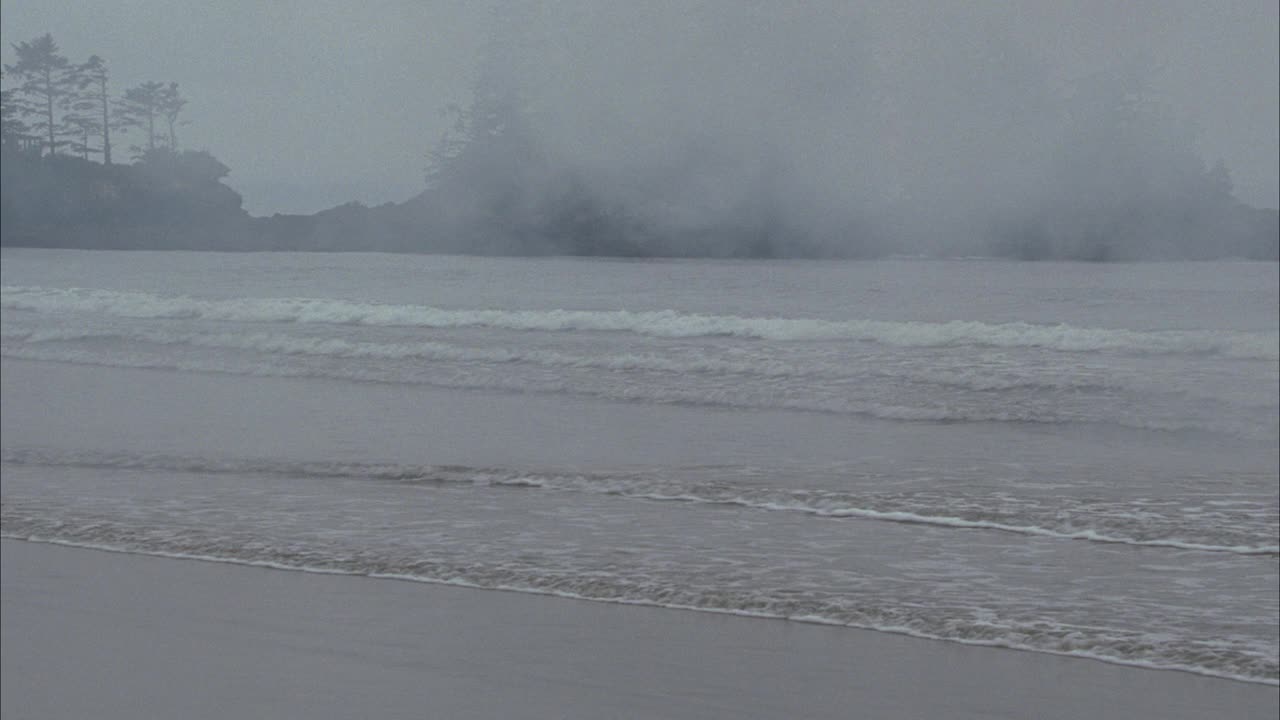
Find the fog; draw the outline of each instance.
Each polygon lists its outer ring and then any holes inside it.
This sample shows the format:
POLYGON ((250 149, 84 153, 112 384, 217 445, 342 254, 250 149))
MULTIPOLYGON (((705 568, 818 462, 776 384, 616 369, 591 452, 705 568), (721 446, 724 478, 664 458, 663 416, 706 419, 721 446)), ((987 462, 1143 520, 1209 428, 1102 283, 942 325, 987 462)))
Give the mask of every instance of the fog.
POLYGON ((1116 46, 1095 70, 1066 79, 1033 44, 1028 27, 1055 19, 1045 10, 1036 19, 991 9, 938 10, 930 4, 778 4, 566 2, 499 6, 478 69, 474 98, 458 128, 464 139, 439 171, 441 204, 456 216, 449 235, 480 226, 485 239, 506 236, 519 247, 582 233, 609 235, 613 251, 719 255, 1010 254, 1025 257, 1125 258, 1230 255, 1240 229, 1229 168, 1209 163, 1201 148, 1202 131, 1161 92, 1173 71, 1152 53, 1112 31, 1116 46))
POLYGON ((406 212, 430 249, 492 252, 755 255, 995 254, 1102 259, 1251 255, 1270 218, 1241 214, 1237 202, 1269 208, 1277 206, 1277 11, 1273 3, 1079 2, 972 3, 948 8, 935 3, 628 2, 569 0, 537 2, 274 6, 271 12, 229 5, 199 10, 202 32, 192 34, 145 1, 107 13, 88 5, 4 4, 4 47, 49 30, 72 56, 94 51, 114 59, 119 84, 160 73, 182 82, 192 100, 187 146, 208 149, 232 170, 227 180, 253 215, 312 212, 353 200, 370 205, 414 199, 406 212), (156 40, 147 52, 129 41, 143 35, 156 40))
POLYGON ((326 717, 1123 718, 1280 717, 1280 243, 1277 0, 0 0, 0 666, 0 718, 326 717))

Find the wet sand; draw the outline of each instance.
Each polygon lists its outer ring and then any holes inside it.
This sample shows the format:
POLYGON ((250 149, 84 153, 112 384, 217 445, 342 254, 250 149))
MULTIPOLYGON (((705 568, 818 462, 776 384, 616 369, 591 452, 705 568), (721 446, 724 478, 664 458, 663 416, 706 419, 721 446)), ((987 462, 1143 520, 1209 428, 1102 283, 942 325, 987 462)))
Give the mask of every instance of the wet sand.
POLYGON ((1094 661, 914 639, 885 633, 360 577, 316 574, 115 553, 8 540, 2 541, 2 703, 4 717, 511 718, 1275 718, 1280 706, 1276 687, 1118 666, 1094 661))

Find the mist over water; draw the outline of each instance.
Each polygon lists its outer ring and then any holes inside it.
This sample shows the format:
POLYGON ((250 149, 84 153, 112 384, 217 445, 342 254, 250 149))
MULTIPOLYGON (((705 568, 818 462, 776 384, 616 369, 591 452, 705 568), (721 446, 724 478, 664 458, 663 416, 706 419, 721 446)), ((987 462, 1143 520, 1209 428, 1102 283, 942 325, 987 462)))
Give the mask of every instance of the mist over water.
MULTIPOLYGON (((74 105, 118 115, 139 60, 103 36, 86 38, 28 8, 6 9, 5 32, 51 32, 9 45, 27 60, 5 66, 4 217, 0 239, 5 245, 110 249, 282 250, 663 257, 992 257, 1086 260, 1280 259, 1280 216, 1275 209, 1276 155, 1274 41, 1260 30, 1277 23, 1272 8, 1243 0, 1212 11, 1194 2, 1074 3, 791 2, 530 0, 428 6, 385 0, 380 10, 291 19, 289 13, 215 8, 227 46, 167 48, 173 72, 193 75, 157 85, 182 101, 161 126, 120 116, 114 165, 108 158, 110 123, 75 116, 74 105), (41 115, 40 62, 76 64, 84 52, 95 52, 103 82, 94 98, 60 87, 53 121, 41 115), (334 197, 316 214, 253 217, 267 202, 256 194, 334 197), (388 193, 386 177, 405 174, 413 176, 388 193), (221 139, 206 147, 202 127, 221 139), (335 69, 338 56, 362 59, 335 69)), ((101 20, 114 28, 128 13, 101 20)))
POLYGON ((1196 129, 1154 90, 1164 69, 1138 51, 1082 78, 1055 78, 1046 59, 1014 33, 1014 13, 910 6, 898 9, 836 3, 631 3, 573 2, 499 4, 479 66, 471 105, 457 110, 458 127, 439 150, 426 199, 445 219, 439 232, 497 252, 776 256, 922 254, 1092 259, 1191 258, 1270 254, 1269 216, 1244 214, 1233 197, 1228 170, 1208 163, 1198 149, 1196 129))

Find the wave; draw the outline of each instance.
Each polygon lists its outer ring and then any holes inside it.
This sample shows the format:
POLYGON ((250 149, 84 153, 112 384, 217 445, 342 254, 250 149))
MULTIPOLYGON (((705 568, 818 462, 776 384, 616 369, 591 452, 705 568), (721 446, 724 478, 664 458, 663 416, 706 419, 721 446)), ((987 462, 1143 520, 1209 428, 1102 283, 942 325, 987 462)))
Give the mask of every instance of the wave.
POLYGON ((776 619, 880 631, 928 639, 1078 657, 1152 669, 1173 670, 1252 683, 1280 685, 1280 666, 1266 651, 1248 643, 1176 638, 1167 635, 1036 621, 1003 620, 988 613, 978 620, 933 612, 917 603, 906 605, 831 598, 824 600, 798 599, 789 591, 778 592, 765 588, 750 592, 675 584, 648 577, 632 578, 617 572, 577 574, 544 570, 535 566, 487 566, 426 558, 398 559, 336 553, 331 555, 315 548, 271 546, 262 542, 173 530, 157 532, 100 521, 87 523, 49 522, 23 516, 4 506, 2 538, 119 552, 327 574, 339 574, 546 595, 585 600, 776 619))
POLYGON ((1198 523, 1173 509, 1160 513, 1147 506, 1137 509, 1122 502, 1086 501, 1063 497, 1048 499, 948 495, 937 493, 857 493, 739 486, 727 481, 700 481, 686 477, 631 473, 548 472, 462 466, 180 457, 155 454, 49 451, 28 448, 3 450, 0 461, 12 465, 203 474, 259 475, 389 481, 410 484, 468 484, 485 486, 596 493, 652 501, 691 502, 742 507, 754 510, 796 512, 827 518, 850 518, 958 529, 995 531, 1067 540, 1243 555, 1280 555, 1280 545, 1257 543, 1258 538, 1275 538, 1280 524, 1273 497, 1255 502, 1233 500, 1231 510, 1221 510, 1198 523))
MULTIPOLYGON (((1061 507, 1049 509, 1037 503, 1010 511, 1008 498, 1000 500, 1004 507, 997 511, 974 505, 970 498, 868 495, 826 492, 801 492, 771 489, 749 490, 710 485, 675 488, 652 487, 646 482, 630 482, 613 479, 593 482, 582 477, 523 475, 497 483, 554 489, 580 489, 659 501, 681 501, 740 506, 760 510, 800 512, 830 518, 853 518, 961 529, 989 530, 1069 540, 1082 540, 1103 543, 1249 555, 1280 555, 1280 545, 1225 544, 1158 536, 1149 512, 1144 520, 1148 527, 1129 527, 1131 535, 1111 534, 1126 528, 1104 531, 1085 527, 1092 522, 1089 511, 1099 509, 1073 503, 1075 512, 1064 512, 1061 507), (1044 523, 1047 527, 1029 524, 1037 521, 1044 523)), ((1177 525, 1175 518, 1163 518, 1165 525, 1177 525)), ((1222 530, 1214 529, 1209 532, 1220 537, 1222 530)))
POLYGON ((53 328, 23 329, 6 327, 0 331, 1 339, 29 344, 87 341, 121 341, 249 351, 265 354, 383 360, 420 359, 430 361, 487 363, 491 364, 524 363, 548 367, 651 371, 678 374, 746 375, 769 378, 799 378, 893 380, 977 391, 1028 390, 1069 390, 1074 392, 1125 390, 1125 385, 1104 378, 1055 375, 1031 376, 1008 373, 1000 375, 941 368, 903 369, 810 359, 806 362, 740 353, 732 360, 697 351, 667 354, 639 353, 578 355, 549 350, 469 347, 436 341, 385 343, 271 333, 216 333, 146 330, 53 328))
MULTIPOLYGON (((429 363, 518 364, 568 371, 595 370, 658 373, 655 383, 677 376, 735 376, 773 380, 803 380, 811 390, 833 382, 831 397, 812 401, 789 400, 789 409, 860 414, 892 420, 1031 422, 1053 421, 1050 417, 1005 411, 997 413, 958 413, 954 407, 943 410, 884 406, 840 407, 833 399, 848 393, 854 380, 859 388, 901 387, 907 390, 922 386, 952 392, 979 394, 1003 393, 1005 407, 1016 407, 1021 399, 1044 393, 1066 393, 1077 400, 1086 394, 1099 398, 1141 398, 1141 406, 1149 410, 1156 402, 1192 403, 1200 410, 1215 410, 1220 417, 1235 417, 1241 412, 1274 411, 1274 391, 1225 396, 1202 384, 1178 388, 1132 373, 1082 371, 1076 366, 972 368, 928 362, 850 362, 847 353, 815 353, 774 346, 722 349, 699 347, 666 348, 663 352, 575 353, 519 346, 487 347, 432 341, 376 342, 270 332, 194 332, 177 328, 81 327, 23 328, 12 322, 0 327, 0 338, 7 342, 0 354, 17 358, 76 361, 85 357, 80 351, 62 354, 31 349, 39 345, 65 343, 126 343, 252 352, 267 356, 384 361, 422 360, 429 363)), ((1157 421, 1146 411, 1141 419, 1131 418, 1120 424, 1142 430, 1179 431, 1206 429, 1194 423, 1157 421)), ((1251 423, 1241 422, 1233 430, 1220 423, 1212 430, 1234 435, 1251 423)), ((360 370, 348 367, 342 377, 361 374, 360 370)), ((209 367, 209 358, 202 358, 201 367, 209 367)))
POLYGON ((197 319, 261 323, 313 323, 434 328, 488 328, 525 331, 579 331, 620 332, 667 338, 722 336, 775 341, 847 340, 907 347, 984 346, 1006 348, 1039 348, 1063 352, 1115 352, 1149 354, 1209 354, 1242 359, 1280 360, 1280 334, 1264 332, 1179 330, 1147 331, 1032 324, 1020 322, 997 324, 972 321, 933 322, 750 317, 685 313, 673 310, 631 311, 448 309, 427 306, 366 303, 327 299, 290 298, 207 299, 91 289, 6 286, 0 289, 0 308, 48 313, 89 312, 129 318, 170 319, 197 319))
POLYGON ((189 332, 58 329, 19 330, 5 328, 0 337, 32 344, 89 340, 123 340, 162 345, 188 345, 207 348, 243 350, 271 354, 388 360, 415 359, 438 361, 501 363, 522 362, 552 367, 589 368, 612 370, 647 370, 680 373, 746 374, 773 377, 786 377, 824 374, 818 369, 809 369, 787 362, 767 359, 727 360, 701 355, 694 357, 674 357, 648 353, 592 355, 577 355, 548 350, 517 350, 467 347, 439 342, 375 343, 334 338, 304 337, 267 333, 193 333, 189 332))
POLYGON ((1228 417, 1221 420, 1153 417, 1149 412, 1119 416, 1094 416, 1034 403, 1026 404, 1015 401, 959 404, 920 396, 916 405, 903 404, 911 399, 899 396, 894 404, 848 394, 848 389, 831 391, 820 387, 798 388, 790 395, 744 384, 705 388, 678 384, 612 382, 607 378, 529 378, 493 369, 466 368, 464 372, 436 372, 430 367, 415 366, 401 367, 343 366, 326 363, 305 363, 294 366, 268 363, 248 363, 210 358, 179 359, 72 349, 66 350, 4 345, 0 350, 4 358, 91 366, 263 377, 332 379, 349 382, 420 386, 475 391, 518 394, 557 395, 670 406, 783 411, 870 418, 897 422, 950 423, 993 423, 1036 426, 1092 425, 1156 433, 1195 433, 1252 440, 1273 438, 1275 425, 1228 417))

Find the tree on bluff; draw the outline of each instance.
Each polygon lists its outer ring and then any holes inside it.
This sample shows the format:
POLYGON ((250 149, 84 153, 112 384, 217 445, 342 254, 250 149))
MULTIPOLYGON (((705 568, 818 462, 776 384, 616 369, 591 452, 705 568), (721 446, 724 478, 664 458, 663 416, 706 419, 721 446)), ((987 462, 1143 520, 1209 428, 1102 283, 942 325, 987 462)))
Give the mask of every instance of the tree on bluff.
POLYGON ((84 130, 91 130, 101 134, 101 150, 104 165, 112 165, 111 130, 117 128, 111 117, 111 101, 108 91, 109 75, 105 61, 99 55, 91 55, 86 62, 75 68, 74 77, 78 92, 77 97, 72 106, 73 111, 72 122, 84 130))
MULTIPOLYGON (((27 103, 20 97, 17 89, 2 89, 0 93, 0 145, 6 152, 10 151, 25 152, 30 150, 37 141, 30 133, 31 127, 21 119, 26 113, 27 103)), ((3 73, 0 73, 0 79, 3 79, 3 73)))
POLYGON ((5 70, 22 81, 15 90, 25 102, 16 106, 16 112, 31 119, 29 128, 44 137, 47 154, 52 155, 56 153, 60 143, 58 136, 66 131, 64 125, 58 122, 54 109, 62 109, 75 94, 76 88, 75 68, 59 50, 50 33, 30 41, 13 44, 13 48, 17 56, 17 63, 5 66, 5 70))
POLYGON ((605 200, 575 169, 554 161, 533 128, 539 112, 529 101, 513 68, 519 61, 514 49, 527 42, 526 29, 530 25, 529 7, 500 4, 494 9, 489 38, 481 54, 480 66, 467 107, 451 105, 445 111, 455 122, 428 156, 427 192, 422 203, 437 238, 449 238, 436 250, 489 254, 544 254, 633 255, 643 254, 633 241, 625 213, 605 200))
POLYGON ((157 121, 161 116, 161 95, 164 89, 164 83, 149 81, 126 90, 117 106, 117 116, 122 130, 126 132, 133 127, 145 132, 146 142, 145 148, 136 145, 131 148, 139 155, 157 150, 157 121))
POLYGON ((1123 260, 1148 259, 1202 259, 1234 254, 1259 255, 1251 246, 1256 232, 1249 227, 1233 194, 1230 177, 1223 164, 1207 165, 1198 150, 1196 129, 1150 89, 1160 68, 1141 59, 1115 66, 1075 81, 1071 95, 1053 101, 1049 139, 1038 147, 1028 146, 1023 154, 1039 160, 1026 165, 1036 171, 1017 184, 1004 208, 991 215, 990 245, 982 251, 1028 259, 1123 260))
POLYGON ((164 83, 149 81, 128 89, 117 106, 117 119, 122 130, 137 128, 145 133, 146 147, 132 146, 138 156, 164 148, 171 152, 177 152, 178 146, 176 131, 179 115, 188 103, 182 96, 177 82, 164 83), (162 122, 168 126, 167 134, 157 125, 162 122))
POLYGON ((176 152, 180 149, 176 133, 176 127, 178 123, 178 117, 187 104, 187 100, 181 96, 178 83, 170 81, 160 93, 159 102, 159 110, 166 122, 168 129, 167 141, 170 150, 176 152))

